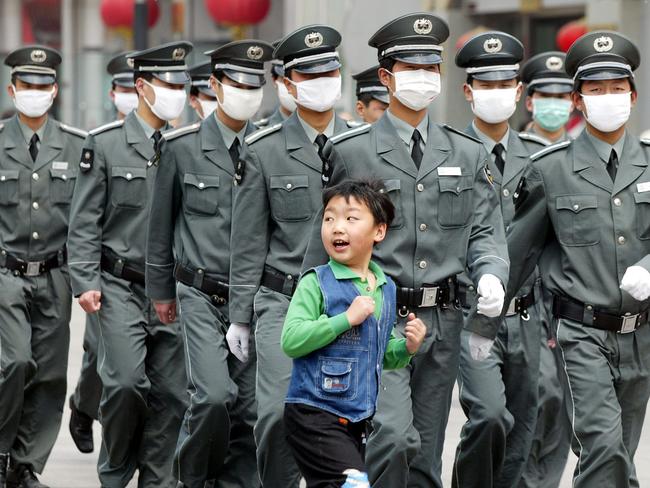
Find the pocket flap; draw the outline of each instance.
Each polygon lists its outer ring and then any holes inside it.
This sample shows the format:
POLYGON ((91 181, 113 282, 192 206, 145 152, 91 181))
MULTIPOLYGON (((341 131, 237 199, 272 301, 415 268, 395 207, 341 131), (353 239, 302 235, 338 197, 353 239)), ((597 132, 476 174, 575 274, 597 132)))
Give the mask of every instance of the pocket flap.
POLYGON ((644 192, 640 193, 634 193, 634 199, 636 203, 650 203, 650 192, 644 192))
POLYGON ((442 176, 438 178, 439 183, 439 187, 441 192, 452 192, 458 195, 463 191, 469 190, 473 188, 473 177, 470 175, 465 175, 463 176, 442 176))
POLYGON ((383 192, 384 191, 388 193, 392 191, 400 190, 401 186, 401 180, 397 179, 390 179, 388 180, 383 180, 382 184, 383 183, 385 190, 381 191, 383 192))
POLYGON ((597 209, 597 197, 593 195, 569 195, 567 196, 560 196, 556 198, 556 210, 571 210, 574 214, 586 209, 597 209))
POLYGON ((50 174, 51 178, 64 180, 75 179, 77 175, 72 171, 68 169, 64 170, 60 169, 54 169, 50 168, 50 174))
POLYGON ((322 373, 328 376, 341 376, 350 373, 352 370, 352 362, 348 360, 324 359, 322 363, 321 368, 322 373))
POLYGON ((19 170, 0 170, 0 182, 10 181, 14 180, 18 180, 19 176, 19 170))
POLYGON ((220 185, 219 175, 205 175, 185 173, 184 177, 184 183, 195 187, 201 190, 205 188, 218 188, 220 185))
POLYGON ((297 188, 308 188, 308 175, 293 175, 289 176, 270 176, 270 189, 283 189, 290 192, 297 188))
POLYGON ((120 177, 129 180, 137 178, 146 178, 146 169, 142 168, 124 167, 114 166, 116 167, 112 167, 111 172, 112 177, 120 177))

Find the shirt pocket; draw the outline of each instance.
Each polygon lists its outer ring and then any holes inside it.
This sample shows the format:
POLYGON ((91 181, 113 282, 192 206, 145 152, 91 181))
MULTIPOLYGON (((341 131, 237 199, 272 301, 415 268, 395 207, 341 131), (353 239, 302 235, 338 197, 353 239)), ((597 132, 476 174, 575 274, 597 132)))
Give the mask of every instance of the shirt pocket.
POLYGON ((218 195, 220 183, 220 177, 217 175, 203 175, 186 173, 184 176, 184 204, 186 212, 190 214, 203 215, 214 215, 218 209, 218 195))
POLYGON ((473 212, 473 175, 463 175, 461 176, 446 176, 438 178, 440 193, 438 207, 438 221, 440 226, 444 228, 452 228, 463 227, 467 225, 473 212))
POLYGON ((634 193, 634 199, 636 204, 635 209, 637 232, 638 237, 641 239, 650 239, 650 192, 644 192, 640 193, 634 193))
POLYGON ((69 205, 71 201, 77 176, 72 170, 50 169, 50 190, 51 202, 56 205, 69 205))
POLYGON ((128 167, 120 167, 116 166, 111 169, 111 201, 112 205, 118 208, 139 209, 145 206, 147 198, 146 173, 146 169, 142 168, 128 167))
POLYGON ((307 175, 293 175, 289 176, 270 176, 271 210, 273 218, 278 221, 302 221, 309 220, 313 214, 313 209, 307 175))
POLYGON ((319 357, 317 396, 326 399, 341 399, 350 400, 355 398, 357 394, 358 372, 358 358, 319 357))
POLYGON ((0 205, 5 206, 14 206, 18 204, 19 198, 19 170, 0 170, 0 205))
POLYGON ((403 227, 403 215, 401 201, 401 180, 397 179, 388 179, 382 181, 385 189, 381 191, 386 193, 389 197, 394 206, 395 212, 394 218, 390 226, 391 229, 397 229, 403 227))
POLYGON ((555 202, 558 226, 557 233, 560 243, 567 246, 586 246, 598 244, 600 240, 599 232, 600 228, 598 224, 597 199, 596 195, 568 195, 556 197, 555 202))

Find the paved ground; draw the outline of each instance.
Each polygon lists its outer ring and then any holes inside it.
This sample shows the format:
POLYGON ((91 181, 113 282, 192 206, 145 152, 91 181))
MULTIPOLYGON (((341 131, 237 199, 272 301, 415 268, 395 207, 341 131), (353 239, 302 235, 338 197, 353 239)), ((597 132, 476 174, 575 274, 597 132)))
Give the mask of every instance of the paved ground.
MULTIPOLYGON (((86 455, 80 454, 76 449, 70 437, 67 427, 69 412, 66 406, 63 423, 59 438, 42 478, 43 482, 48 483, 53 488, 99 488, 95 469, 96 465, 96 454, 86 455)), ((68 376, 70 390, 74 387, 78 375, 81 359, 84 317, 82 312, 75 304, 71 329, 71 339, 70 364, 68 376)), ((445 486, 450 486, 450 472, 453 461, 454 451, 458 441, 458 434, 464 420, 464 416, 455 396, 447 432, 447 439, 444 456, 445 486)), ((636 457, 636 463, 639 474, 641 486, 650 486, 650 434, 647 428, 642 438, 640 447, 636 457)), ((570 473, 575 463, 575 458, 571 455, 562 483, 561 488, 570 488, 570 473)), ((99 429, 95 430, 95 444, 99 443, 99 429)), ((128 488, 136 488, 136 483, 132 482, 128 488)))

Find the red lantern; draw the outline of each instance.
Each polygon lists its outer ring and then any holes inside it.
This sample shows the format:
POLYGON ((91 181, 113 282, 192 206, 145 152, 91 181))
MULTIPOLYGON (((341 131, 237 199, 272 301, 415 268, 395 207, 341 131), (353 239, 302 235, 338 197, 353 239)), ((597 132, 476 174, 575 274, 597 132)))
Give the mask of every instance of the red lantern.
POLYGON ((263 20, 266 16, 270 8, 270 0, 205 0, 205 6, 211 16, 216 23, 237 25, 246 24, 255 24, 263 20))
POLYGON ((556 43, 559 49, 566 53, 573 43, 580 37, 588 32, 584 19, 570 22, 561 27, 558 32, 556 38, 556 43))
MULTIPOLYGON (((134 0, 102 0, 100 6, 101 17, 106 25, 111 28, 124 27, 130 28, 133 27, 135 2, 134 0)), ((153 27, 158 20, 160 12, 158 4, 156 0, 147 0, 148 11, 148 26, 153 27)))

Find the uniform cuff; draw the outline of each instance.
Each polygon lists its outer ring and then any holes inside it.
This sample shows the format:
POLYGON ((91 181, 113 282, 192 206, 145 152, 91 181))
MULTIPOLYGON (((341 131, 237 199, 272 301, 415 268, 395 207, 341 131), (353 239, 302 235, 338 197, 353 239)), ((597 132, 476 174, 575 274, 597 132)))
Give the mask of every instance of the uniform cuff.
POLYGON ((329 321, 330 326, 336 335, 337 336, 350 329, 351 327, 345 312, 344 312, 330 318, 329 321))

